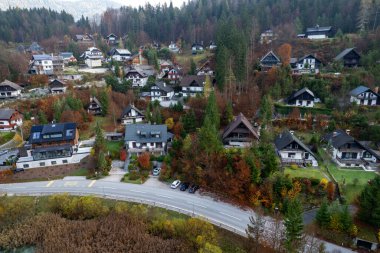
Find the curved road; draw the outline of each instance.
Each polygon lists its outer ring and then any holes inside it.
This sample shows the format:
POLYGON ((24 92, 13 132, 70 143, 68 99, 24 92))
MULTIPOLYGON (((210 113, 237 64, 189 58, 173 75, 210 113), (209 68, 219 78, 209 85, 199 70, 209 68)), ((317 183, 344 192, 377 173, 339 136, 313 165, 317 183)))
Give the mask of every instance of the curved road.
MULTIPOLYGON (((173 190, 168 187, 168 189, 156 188, 142 185, 128 184, 117 182, 112 182, 92 180, 88 180, 77 177, 68 177, 62 180, 58 180, 42 182, 19 183, 13 184, 0 184, 0 194, 5 193, 19 195, 47 195, 59 193, 69 193, 75 195, 95 195, 103 197, 147 204, 157 206, 194 216, 203 218, 216 225, 245 236, 245 229, 249 221, 249 217, 255 214, 251 211, 242 209, 238 207, 204 196, 197 194, 190 194, 186 192, 182 192, 177 189, 173 190)), ((336 250, 346 253, 354 252, 350 250, 330 243, 325 242, 326 247, 329 252, 336 250)), ((266 224, 266 229, 270 231, 270 218, 268 218, 266 224)))

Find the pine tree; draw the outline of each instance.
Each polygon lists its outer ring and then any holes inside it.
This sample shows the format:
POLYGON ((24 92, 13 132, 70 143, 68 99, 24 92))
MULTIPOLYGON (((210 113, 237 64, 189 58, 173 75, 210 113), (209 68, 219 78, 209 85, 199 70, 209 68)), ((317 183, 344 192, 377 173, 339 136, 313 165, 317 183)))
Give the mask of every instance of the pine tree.
POLYGON ((199 131, 198 137, 199 137, 200 146, 204 152, 205 151, 209 156, 209 154, 220 151, 222 148, 222 144, 220 140, 218 131, 215 126, 211 121, 210 117, 206 117, 203 125, 199 131))
POLYGON ((342 228, 343 231, 348 233, 353 223, 352 217, 350 213, 347 205, 345 205, 342 209, 342 211, 340 215, 340 221, 342 228))
POLYGON ((205 118, 209 118, 211 123, 215 126, 216 130, 219 130, 220 124, 220 117, 216 100, 216 97, 214 92, 213 90, 210 94, 206 107, 205 114, 205 118))
POLYGON ((303 230, 303 220, 302 216, 303 210, 301 202, 297 199, 293 199, 289 204, 286 215, 285 216, 284 223, 286 230, 286 247, 289 253, 290 252, 298 252, 298 248, 300 247, 300 242, 302 238, 303 230))
POLYGON ((186 114, 181 117, 181 121, 183 125, 184 131, 187 133, 191 133, 195 132, 196 128, 196 121, 195 114, 193 110, 188 111, 186 114))
POLYGON ((371 183, 366 186, 359 197, 358 201, 359 205, 359 212, 358 214, 360 219, 364 221, 374 225, 380 227, 380 203, 379 199, 380 195, 380 176, 376 176, 371 182, 371 183))
POLYGON ((101 104, 101 109, 102 107, 101 112, 102 116, 106 116, 108 112, 109 104, 109 100, 107 90, 105 90, 105 89, 101 91, 99 95, 99 101, 101 104))
POLYGON ((191 59, 190 64, 190 68, 189 75, 195 75, 196 73, 196 65, 193 59, 191 59))
POLYGON ((228 102, 226 107, 226 111, 224 116, 226 121, 225 123, 228 124, 234 119, 233 112, 232 103, 230 102, 228 102))
POLYGON ((330 222, 330 214, 328 208, 328 204, 326 200, 324 200, 321 205, 318 211, 317 212, 316 216, 316 220, 319 226, 323 228, 327 228, 330 222))

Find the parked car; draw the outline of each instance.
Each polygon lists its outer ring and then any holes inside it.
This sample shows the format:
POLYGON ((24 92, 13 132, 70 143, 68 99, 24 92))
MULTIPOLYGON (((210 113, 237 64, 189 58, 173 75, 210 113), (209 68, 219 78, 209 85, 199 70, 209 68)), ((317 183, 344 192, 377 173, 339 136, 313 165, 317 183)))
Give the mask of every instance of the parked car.
POLYGON ((161 168, 158 167, 158 168, 153 169, 153 174, 152 172, 153 176, 158 176, 160 174, 161 168))
POLYGON ((189 188, 189 193, 195 193, 199 188, 199 186, 194 184, 189 188))
POLYGON ((185 182, 181 184, 180 189, 181 191, 185 191, 189 188, 190 184, 187 182, 185 182))
POLYGON ((174 189, 176 189, 181 183, 181 181, 180 180, 176 180, 171 184, 171 188, 174 189))

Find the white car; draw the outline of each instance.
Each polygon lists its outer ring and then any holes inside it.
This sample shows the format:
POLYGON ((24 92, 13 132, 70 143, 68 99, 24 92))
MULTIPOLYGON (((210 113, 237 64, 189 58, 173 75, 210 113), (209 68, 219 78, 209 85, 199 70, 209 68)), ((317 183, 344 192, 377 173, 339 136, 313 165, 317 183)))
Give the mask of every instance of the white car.
POLYGON ((153 170, 153 174, 152 172, 153 176, 158 176, 160 174, 161 168, 156 168, 154 169, 153 170))
POLYGON ((176 189, 181 183, 181 181, 180 180, 176 180, 171 184, 171 188, 174 189, 176 189))

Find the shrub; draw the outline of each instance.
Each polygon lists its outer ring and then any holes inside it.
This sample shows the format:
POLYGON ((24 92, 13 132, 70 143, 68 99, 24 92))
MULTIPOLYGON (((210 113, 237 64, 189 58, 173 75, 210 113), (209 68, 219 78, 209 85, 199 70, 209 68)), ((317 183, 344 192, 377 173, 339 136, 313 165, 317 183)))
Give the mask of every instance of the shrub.
POLYGON ((129 176, 129 180, 136 180, 140 178, 140 176, 138 172, 136 171, 132 171, 127 175, 129 176))
POLYGON ((296 170, 299 168, 297 164, 291 164, 290 167, 291 168, 289 169, 296 170))
POLYGON ((320 181, 320 185, 325 189, 326 189, 327 185, 329 182, 326 178, 322 178, 320 181))

